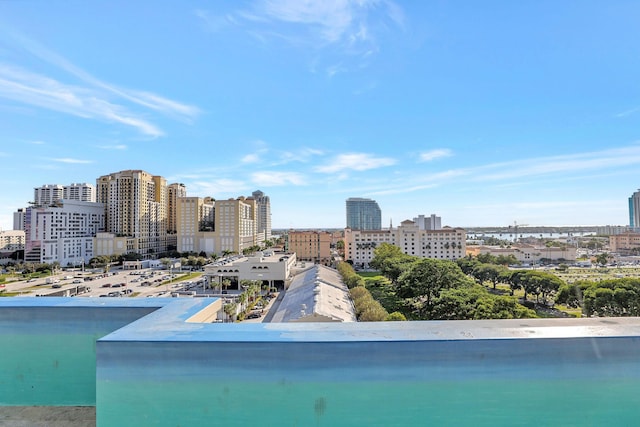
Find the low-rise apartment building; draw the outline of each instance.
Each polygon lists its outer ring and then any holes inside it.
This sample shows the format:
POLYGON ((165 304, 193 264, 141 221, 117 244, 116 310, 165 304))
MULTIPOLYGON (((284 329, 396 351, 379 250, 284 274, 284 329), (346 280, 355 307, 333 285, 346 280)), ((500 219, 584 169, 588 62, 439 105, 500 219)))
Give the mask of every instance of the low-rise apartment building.
POLYGON ((11 257, 17 256, 16 252, 19 251, 24 250, 25 246, 25 232, 22 230, 9 230, 7 231, 0 231, 0 264, 6 264, 16 260, 11 257))
POLYGON ((493 256, 508 256, 512 255, 520 262, 524 264, 537 264, 544 260, 548 260, 562 262, 575 262, 577 250, 574 246, 550 247, 525 244, 514 244, 509 247, 505 247, 478 245, 471 245, 467 246, 466 251, 468 255, 475 256, 482 254, 489 254, 493 256))
POLYGON ((308 230, 302 231, 290 230, 287 236, 287 250, 296 254, 298 261, 307 261, 328 266, 330 265, 332 260, 331 253, 331 246, 333 239, 333 234, 325 231, 312 231, 308 230))
POLYGON ((609 250, 623 255, 636 255, 640 253, 640 233, 631 232, 628 232, 609 236, 609 250))

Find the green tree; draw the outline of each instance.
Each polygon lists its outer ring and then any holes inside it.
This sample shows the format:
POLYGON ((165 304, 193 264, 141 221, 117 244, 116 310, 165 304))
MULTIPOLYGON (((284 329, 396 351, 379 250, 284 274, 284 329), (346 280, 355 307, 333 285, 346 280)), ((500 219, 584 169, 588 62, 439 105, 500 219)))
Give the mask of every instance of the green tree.
POLYGON ((609 260, 611 257, 608 253, 604 252, 602 252, 596 256, 596 262, 602 266, 605 266, 609 261, 609 260))
POLYGON ((382 243, 374 249, 374 256, 369 264, 373 268, 381 271, 385 260, 393 258, 401 257, 405 255, 399 247, 388 243, 382 243))
POLYGON ((494 295, 490 293, 483 287, 479 285, 475 285, 471 287, 455 288, 443 290, 437 298, 432 313, 432 319, 449 320, 496 319, 527 318, 537 317, 535 312, 518 304, 515 298, 511 297, 494 295))
POLYGON ((391 257, 384 260, 381 264, 380 272, 386 277, 394 283, 398 283, 397 282, 401 274, 411 267, 411 265, 418 262, 419 258, 404 254, 402 254, 396 257, 391 257))
POLYGON ((405 321, 407 320, 404 314, 400 313, 402 312, 395 311, 395 312, 390 313, 385 320, 386 321, 405 321))
POLYGON ((441 291, 445 289, 463 287, 469 287, 473 285, 473 281, 465 275, 455 262, 446 260, 426 259, 422 259, 411 264, 406 271, 402 273, 398 279, 398 296, 405 298, 418 317, 424 319, 429 318, 429 314, 432 310, 434 301, 441 291))
POLYGON ((508 255, 499 255, 496 257, 495 264, 501 265, 504 266, 512 265, 516 265, 520 264, 520 263, 516 257, 512 254, 508 255))
POLYGON ((237 312, 237 304, 233 303, 228 303, 224 305, 223 309, 224 313, 228 316, 226 317, 232 321, 233 321, 235 316, 237 312))

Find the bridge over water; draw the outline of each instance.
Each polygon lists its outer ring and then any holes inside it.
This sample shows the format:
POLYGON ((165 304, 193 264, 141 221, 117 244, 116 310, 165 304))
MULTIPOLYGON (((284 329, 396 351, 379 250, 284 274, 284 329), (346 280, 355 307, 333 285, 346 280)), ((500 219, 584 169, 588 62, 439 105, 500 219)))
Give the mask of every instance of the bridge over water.
POLYGON ((554 235, 576 235, 595 234, 600 227, 596 226, 517 226, 511 225, 509 226, 496 226, 474 227, 463 227, 467 232, 469 234, 512 234, 516 232, 519 234, 542 234, 543 236, 554 235))

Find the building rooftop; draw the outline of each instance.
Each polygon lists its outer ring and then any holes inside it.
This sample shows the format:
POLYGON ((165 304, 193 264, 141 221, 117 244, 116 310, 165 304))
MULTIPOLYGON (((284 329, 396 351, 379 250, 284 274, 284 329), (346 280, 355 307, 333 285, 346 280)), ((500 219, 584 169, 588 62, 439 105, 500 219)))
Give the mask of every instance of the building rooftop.
POLYGON ((306 321, 323 322, 356 322, 356 317, 354 308, 349 296, 349 291, 337 271, 321 265, 314 265, 313 267, 296 275, 287 290, 282 301, 273 317, 272 322, 301 322, 306 321))

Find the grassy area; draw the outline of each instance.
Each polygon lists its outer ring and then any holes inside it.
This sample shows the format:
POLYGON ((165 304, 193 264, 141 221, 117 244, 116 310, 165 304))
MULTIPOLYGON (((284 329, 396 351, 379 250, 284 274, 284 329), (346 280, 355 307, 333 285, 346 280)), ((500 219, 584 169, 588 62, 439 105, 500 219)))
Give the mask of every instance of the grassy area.
POLYGON ((0 297, 13 297, 21 295, 21 292, 7 292, 3 290, 1 291, 0 292, 0 297))
POLYGON ((154 286, 156 287, 165 286, 171 284, 198 278, 202 276, 202 272, 189 272, 189 273, 183 275, 182 276, 180 272, 179 275, 176 277, 172 279, 163 281, 156 285, 154 286))
POLYGON ((571 268, 565 272, 550 270, 549 271, 557 276, 567 283, 571 283, 582 280, 591 281, 597 281, 622 278, 640 278, 640 268, 626 267, 613 267, 611 268, 571 268))

